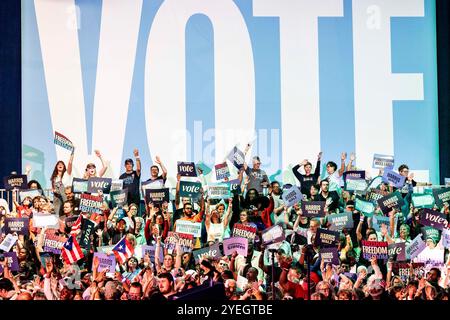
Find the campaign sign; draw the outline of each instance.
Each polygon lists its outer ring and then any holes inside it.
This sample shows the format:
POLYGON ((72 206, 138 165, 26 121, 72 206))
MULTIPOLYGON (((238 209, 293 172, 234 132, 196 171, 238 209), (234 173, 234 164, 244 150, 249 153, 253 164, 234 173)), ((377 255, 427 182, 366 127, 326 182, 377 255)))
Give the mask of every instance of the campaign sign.
POLYGON ((450 187, 450 178, 444 178, 444 182, 446 187, 450 187))
POLYGON ((241 194, 242 190, 241 189, 241 181, 239 179, 235 179, 227 182, 228 183, 230 188, 230 192, 234 195, 237 194, 241 194))
POLYGON ((109 194, 111 189, 112 179, 110 178, 102 178, 92 177, 88 179, 88 192, 91 193, 98 193, 102 192, 104 194, 109 194))
POLYGON ((324 212, 325 206, 325 201, 310 201, 308 202, 302 201, 301 205, 302 215, 306 217, 312 217, 310 218, 320 217, 324 217, 325 215, 325 210, 324 212))
POLYGON ((62 246, 66 243, 67 239, 66 237, 55 235, 57 234, 51 233, 45 233, 43 248, 44 252, 50 252, 56 254, 61 254, 62 246))
POLYGON ((255 239, 257 228, 255 227, 250 226, 237 223, 233 225, 233 237, 238 237, 247 238, 247 239, 252 241, 255 239))
POLYGON ((228 238, 223 240, 223 245, 224 255, 230 255, 235 251, 240 255, 244 256, 245 257, 247 256, 248 248, 248 240, 245 238, 235 237, 231 237, 233 238, 228 238))
POLYGON ((314 245, 318 247, 337 247, 338 244, 340 239, 340 232, 319 228, 317 231, 315 238, 314 245))
MULTIPOLYGON (((19 265, 17 256, 16 252, 6 252, 2 254, 5 258, 5 262, 8 263, 8 268, 9 266, 10 271, 14 272, 18 272, 19 270, 19 265)), ((3 273, 3 269, 4 270, 2 265, 0 265, 0 274, 3 273)))
POLYGON ((377 232, 381 232, 381 225, 386 225, 389 229, 390 225, 390 218, 387 216, 378 215, 374 215, 373 218, 373 227, 377 232))
POLYGON ((200 182, 180 181, 180 187, 179 189, 180 197, 192 198, 194 201, 200 197, 200 190, 202 189, 202 185, 200 182))
POLYGON ((429 226, 431 227, 442 231, 443 229, 448 227, 448 223, 447 218, 445 214, 440 212, 425 208, 423 211, 420 216, 420 223, 425 226, 429 226))
POLYGON ((33 217, 32 222, 33 220, 33 226, 37 228, 48 228, 59 229, 59 219, 57 215, 53 214, 34 214, 33 217))
POLYGON ((368 189, 377 189, 383 182, 383 178, 382 176, 378 176, 374 178, 369 182, 367 190, 368 189))
POLYGON ((218 181, 223 180, 230 177, 230 172, 228 166, 226 162, 223 163, 215 165, 216 179, 218 181))
POLYGON ((169 202, 169 189, 167 188, 163 188, 161 189, 146 189, 145 192, 145 199, 147 203, 153 203, 160 204, 165 202, 169 202))
POLYGON ((331 247, 329 248, 321 248, 320 251, 320 255, 321 259, 325 264, 329 263, 333 265, 338 265, 340 264, 339 253, 337 248, 335 247, 331 247))
POLYGON ((423 236, 422 239, 426 240, 425 241, 429 238, 436 240, 436 243, 438 243, 440 239, 440 232, 439 230, 432 227, 426 226, 425 226, 421 228, 421 232, 423 236))
POLYGON ((275 243, 282 242, 285 238, 285 236, 284 231, 282 226, 278 224, 275 225, 262 231, 262 238, 263 242, 266 246, 275 243))
POLYGON ((6 234, 15 232, 18 234, 24 235, 28 235, 29 231, 29 218, 5 218, 5 226, 4 224, 6 234))
POLYGON ((58 145, 70 151, 73 151, 74 149, 73 143, 65 136, 60 133, 56 131, 55 130, 54 144, 57 145, 58 145))
POLYGON ((110 193, 114 191, 118 191, 123 189, 123 184, 124 180, 120 179, 118 180, 112 180, 111 184, 110 193))
POLYGON ((372 202, 368 201, 365 200, 359 197, 356 197, 355 200, 355 209, 361 212, 365 216, 369 217, 373 216, 373 213, 375 209, 375 205, 372 202))
POLYGON ((378 189, 371 189, 371 190, 367 195, 367 200, 370 201, 376 205, 377 205, 377 201, 385 196, 383 192, 384 191, 382 191, 378 189))
POLYGON ((402 188, 404 185, 406 178, 406 177, 399 174, 391 170, 387 169, 384 171, 383 180, 386 184, 387 183, 392 186, 398 188, 402 188))
POLYGON ((363 258, 369 261, 372 257, 376 257, 376 259, 387 260, 388 260, 388 243, 386 242, 374 241, 368 241, 362 240, 362 250, 363 258))
POLYGON ((393 260, 391 261, 398 261, 398 262, 402 261, 406 261, 406 244, 403 242, 399 242, 401 243, 396 243, 388 245, 388 250, 389 258, 393 260))
POLYGON ((21 203, 26 197, 30 197, 32 199, 37 196, 43 195, 42 194, 42 190, 38 189, 27 189, 25 190, 20 190, 19 192, 19 196, 21 203))
POLYGON ((344 181, 351 180, 365 180, 365 171, 347 171, 343 173, 343 177, 344 181))
MULTIPOLYGON (((116 260, 114 254, 108 255, 104 253, 96 252, 94 254, 94 259, 98 259, 99 264, 98 268, 98 272, 101 272, 105 269, 107 269, 107 272, 115 272, 116 260)), ((92 266, 92 271, 94 271, 93 267, 93 263, 92 266)))
POLYGON ((448 188, 437 189, 433 189, 433 194, 435 201, 435 202, 441 209, 444 205, 445 204, 450 204, 450 187, 446 187, 448 188))
POLYGON ((201 170, 203 175, 205 176, 209 174, 212 170, 211 168, 202 162, 200 162, 196 164, 196 167, 200 169, 201 170))
POLYGON ((446 249, 450 248, 450 229, 448 228, 447 228, 443 230, 441 235, 442 239, 442 244, 446 249))
POLYGON ((394 156, 389 155, 375 154, 374 153, 373 162, 373 166, 371 166, 375 169, 392 168, 394 167, 394 156))
POLYGON ((402 196, 401 195, 397 190, 396 192, 389 194, 386 196, 378 200, 377 202, 380 208, 384 214, 388 214, 393 208, 399 209, 404 205, 404 201, 402 196))
POLYGON ((27 189, 27 176, 25 175, 12 175, 4 177, 4 187, 6 190, 21 189, 27 189))
POLYGON ((434 207, 435 201, 433 195, 429 194, 423 194, 413 193, 412 196, 412 203, 415 208, 430 208, 430 209, 434 207))
POLYGON ((401 263, 394 263, 392 269, 393 273, 397 275, 405 282, 412 276, 411 273, 411 268, 413 273, 414 277, 416 277, 420 275, 423 276, 425 275, 425 264, 423 263, 403 263, 399 262, 401 263))
POLYGON ((177 165, 178 173, 181 176, 196 177, 197 175, 195 164, 194 162, 178 162, 177 165))
POLYGON ((193 222, 182 220, 177 220, 176 223, 176 232, 179 233, 190 234, 194 236, 195 237, 201 237, 201 233, 202 225, 201 223, 193 222))
POLYGON ((406 249, 407 257, 412 260, 413 259, 425 249, 426 245, 422 238, 422 234, 418 234, 411 242, 409 246, 406 249))
POLYGON ((88 192, 88 180, 76 178, 73 178, 72 185, 72 189, 73 193, 83 193, 88 192))
POLYGON ((165 243, 167 247, 169 253, 172 253, 174 249, 175 250, 177 242, 178 243, 179 243, 181 247, 182 252, 191 252, 193 247, 193 240, 194 238, 192 234, 186 234, 173 232, 169 232, 167 237, 166 238, 165 243))
MULTIPOLYGON (((156 245, 139 245, 135 247, 135 256, 139 259, 143 258, 146 254, 148 254, 152 263, 155 263, 156 251, 156 245)), ((159 252, 159 260, 161 263, 164 259, 164 254, 163 245, 165 244, 162 244, 161 249, 159 252)))
POLYGON ((89 250, 91 244, 90 237, 93 233, 96 225, 93 221, 86 219, 84 219, 82 225, 82 231, 80 240, 79 244, 80 246, 89 250))
POLYGON ((222 254, 219 245, 219 243, 214 244, 214 245, 200 249, 193 251, 192 254, 195 260, 195 263, 198 264, 200 263, 202 259, 207 258, 217 259, 222 257, 222 254))
POLYGON ((110 192, 111 202, 113 207, 117 207, 115 206, 121 207, 127 204, 128 189, 127 188, 123 190, 112 191, 110 192))
POLYGON ((70 229, 72 228, 72 227, 76 222, 78 218, 78 216, 73 216, 69 217, 66 217, 65 220, 65 226, 70 229))
POLYGON ((282 199, 287 207, 290 207, 297 203, 303 199, 303 197, 298 187, 294 185, 292 185, 292 186, 283 190, 282 199))
POLYGON ((367 184, 366 180, 362 179, 347 179, 344 186, 345 190, 350 191, 365 191, 367 188, 367 184))
POLYGON ((244 153, 235 146, 231 151, 227 157, 230 162, 239 170, 241 170, 241 168, 243 168, 245 161, 245 157, 244 153))
POLYGON ((229 185, 225 183, 219 183, 215 184, 210 184, 208 187, 208 195, 210 199, 227 199, 231 197, 232 197, 229 185))
POLYGON ((19 238, 15 235, 9 234, 8 233, 0 245, 0 250, 2 250, 6 252, 9 252, 12 247, 16 242, 18 239, 19 238))
POLYGON ((88 213, 95 213, 100 214, 102 213, 103 197, 101 196, 96 196, 88 194, 82 194, 80 200, 80 204, 79 208, 81 212, 88 213))
POLYGON ((328 230, 337 231, 341 231, 344 229, 352 229, 354 225, 353 216, 352 212, 342 212, 344 213, 332 214, 327 217, 328 221, 331 225, 328 230))

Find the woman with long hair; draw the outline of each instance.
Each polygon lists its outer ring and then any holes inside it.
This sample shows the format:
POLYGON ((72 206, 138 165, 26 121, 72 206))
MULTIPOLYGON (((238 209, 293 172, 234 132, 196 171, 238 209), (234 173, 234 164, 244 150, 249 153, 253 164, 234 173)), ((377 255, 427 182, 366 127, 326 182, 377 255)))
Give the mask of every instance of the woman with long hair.
POLYGON ((58 161, 55 166, 52 174, 50 179, 52 190, 54 197, 53 204, 55 208, 55 212, 61 215, 62 213, 64 198, 63 199, 64 191, 64 187, 72 185, 72 171, 74 154, 74 150, 73 148, 67 167, 63 161, 58 161))
POLYGON ((103 158, 99 150, 95 150, 96 155, 100 160, 102 164, 102 167, 97 176, 96 167, 95 163, 91 163, 87 164, 83 178, 84 179, 88 179, 92 177, 103 177, 108 167, 107 163, 103 158))

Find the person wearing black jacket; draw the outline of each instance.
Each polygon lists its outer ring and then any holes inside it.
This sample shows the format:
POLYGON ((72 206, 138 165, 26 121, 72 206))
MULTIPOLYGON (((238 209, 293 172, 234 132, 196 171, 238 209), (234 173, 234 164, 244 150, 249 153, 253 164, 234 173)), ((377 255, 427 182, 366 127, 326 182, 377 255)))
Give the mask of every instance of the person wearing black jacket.
POLYGON ((322 151, 318 155, 315 171, 311 175, 312 165, 309 161, 305 159, 299 164, 293 167, 293 172, 295 176, 299 181, 301 185, 301 193, 305 195, 309 198, 310 196, 310 190, 311 186, 317 183, 320 176, 320 166, 322 154, 322 151), (301 174, 298 169, 303 166, 306 174, 301 174))

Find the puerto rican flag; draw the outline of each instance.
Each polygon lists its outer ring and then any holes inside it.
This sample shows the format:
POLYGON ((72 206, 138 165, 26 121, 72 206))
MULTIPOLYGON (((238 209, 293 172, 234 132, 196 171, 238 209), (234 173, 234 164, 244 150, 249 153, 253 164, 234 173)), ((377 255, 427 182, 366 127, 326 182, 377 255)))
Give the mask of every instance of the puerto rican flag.
POLYGON ((76 262, 84 257, 83 253, 79 245, 74 236, 71 235, 63 246, 61 255, 65 262, 69 264, 72 264, 76 262))
POLYGON ((127 240, 125 235, 115 246, 112 250, 119 264, 122 264, 134 254, 134 249, 132 245, 127 240))
POLYGON ((75 237, 79 232, 80 229, 81 231, 82 219, 83 219, 81 214, 80 214, 77 219, 75 223, 73 224, 71 228, 70 235, 74 236, 75 237))

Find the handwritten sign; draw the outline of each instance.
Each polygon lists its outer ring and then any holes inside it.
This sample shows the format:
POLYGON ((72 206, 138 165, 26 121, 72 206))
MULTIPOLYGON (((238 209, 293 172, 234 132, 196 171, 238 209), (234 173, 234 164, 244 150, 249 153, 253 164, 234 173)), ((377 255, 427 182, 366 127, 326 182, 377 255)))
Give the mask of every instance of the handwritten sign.
POLYGON ((327 229, 319 228, 316 233, 314 244, 315 246, 319 247, 333 247, 338 245, 340 238, 340 232, 328 230, 327 229))
POLYGON ((388 155, 378 154, 374 154, 373 161, 373 166, 371 166, 375 169, 392 168, 394 167, 394 156, 388 155))
POLYGON ((82 194, 81 197, 80 202, 80 206, 79 208, 81 212, 90 213, 95 213, 100 214, 102 213, 103 197, 101 196, 97 196, 86 194, 82 194))
POLYGON ((226 255, 230 255, 235 251, 239 254, 245 257, 247 256, 248 248, 248 241, 246 238, 234 237, 232 238, 224 239, 223 242, 223 246, 224 254, 226 255))
POLYGON ((387 260, 389 255, 388 252, 388 243, 386 242, 374 241, 368 241, 362 240, 362 252, 364 259, 369 260, 373 257, 376 257, 376 259, 387 260))
POLYGON ((195 167, 195 163, 191 162, 178 162, 177 164, 178 172, 181 176, 196 177, 197 175, 196 169, 195 167))
POLYGON ((285 236, 284 231, 282 226, 278 224, 275 225, 262 231, 262 238, 263 242, 266 246, 275 243, 282 242, 285 238, 285 236))
POLYGON ((200 190, 202 189, 202 185, 200 182, 180 181, 180 188, 179 193, 180 191, 180 197, 186 197, 194 199, 194 201, 198 199, 200 196, 200 190))
POLYGON ((425 208, 420 216, 420 223, 425 226, 429 226, 436 229, 441 230, 441 231, 448 227, 448 223, 446 215, 442 213, 432 210, 425 208))
POLYGON ((401 195, 397 190, 396 192, 389 194, 386 196, 378 200, 377 202, 380 208, 384 214, 388 214, 393 208, 400 209, 404 205, 404 201, 402 196, 401 195))
POLYGON ((218 181, 223 180, 230 177, 230 172, 228 166, 226 162, 223 163, 215 165, 216 179, 218 181))
POLYGON ((255 239, 257 228, 250 226, 236 223, 233 227, 233 237, 238 237, 247 238, 247 239, 252 241, 255 239))
POLYGON ((303 198, 299 188, 296 186, 292 185, 292 186, 283 190, 282 198, 286 206, 288 207, 292 206, 302 200, 303 198))
POLYGON ((73 178, 72 183, 72 192, 75 193, 83 193, 88 192, 88 180, 76 178, 73 178))
POLYGON ((302 201, 301 205, 302 215, 306 217, 312 217, 310 218, 319 217, 324 217, 325 215, 325 210, 324 212, 325 206, 325 201, 310 201, 308 202, 302 201))
POLYGON ((202 259, 207 258, 217 259, 222 257, 221 251, 218 243, 214 244, 214 245, 197 250, 193 251, 192 254, 195 260, 196 264, 200 263, 202 259))
POLYGON ((4 187, 6 190, 21 189, 27 189, 27 176, 25 175, 12 175, 4 177, 4 187))
POLYGON ((74 147, 72 141, 62 134, 56 131, 55 130, 54 144, 62 147, 67 150, 72 151, 74 150, 74 147))
POLYGON ((5 233, 13 233, 15 232, 22 235, 28 235, 29 233, 29 218, 6 218, 5 221, 5 233))
POLYGON ((208 194, 210 199, 227 199, 231 197, 231 194, 229 185, 225 183, 216 183, 218 184, 213 184, 209 185, 208 190, 208 194))
POLYGON ((165 202, 169 202, 169 189, 167 188, 163 188, 161 189, 146 189, 145 192, 145 198, 147 203, 153 203, 160 204, 165 202))
POLYGON ((196 223, 188 221, 182 220, 177 220, 176 225, 176 232, 179 233, 190 234, 194 236, 195 237, 201 237, 201 233, 202 225, 201 223, 196 223))

